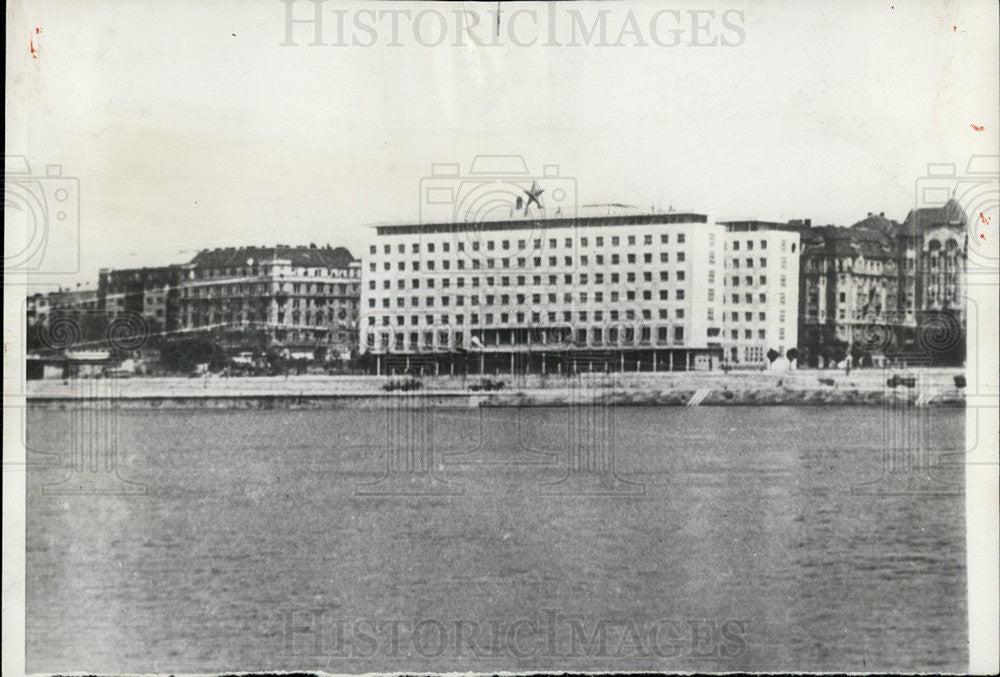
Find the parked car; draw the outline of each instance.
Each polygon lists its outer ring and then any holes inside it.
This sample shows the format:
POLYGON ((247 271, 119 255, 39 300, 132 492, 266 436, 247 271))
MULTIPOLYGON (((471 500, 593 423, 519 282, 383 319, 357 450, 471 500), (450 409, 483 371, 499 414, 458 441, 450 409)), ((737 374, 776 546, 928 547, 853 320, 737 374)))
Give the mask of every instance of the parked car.
POLYGON ((243 366, 253 366, 254 362, 254 353, 247 351, 245 352, 241 352, 231 358, 231 364, 243 366))
POLYGON ((382 385, 382 390, 387 391, 412 391, 422 389, 422 383, 418 380, 414 378, 407 378, 409 379, 397 380, 392 380, 382 385))
POLYGON ((895 388, 902 385, 908 388, 916 388, 916 377, 912 375, 901 376, 895 374, 888 379, 887 380, 887 386, 891 388, 895 388))
POLYGON ((498 379, 483 378, 478 382, 469 386, 470 390, 477 391, 493 391, 505 389, 505 383, 498 379))

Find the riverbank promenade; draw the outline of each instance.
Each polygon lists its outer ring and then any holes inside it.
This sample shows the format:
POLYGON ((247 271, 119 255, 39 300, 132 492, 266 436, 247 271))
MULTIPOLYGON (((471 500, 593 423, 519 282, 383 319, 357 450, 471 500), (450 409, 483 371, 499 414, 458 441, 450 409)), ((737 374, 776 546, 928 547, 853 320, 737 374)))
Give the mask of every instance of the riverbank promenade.
POLYGON ((771 404, 875 404, 890 401, 908 401, 918 404, 956 404, 964 400, 964 369, 938 369, 834 370, 800 370, 784 372, 708 372, 583 374, 571 377, 530 375, 498 376, 489 384, 500 389, 484 390, 481 377, 423 377, 414 391, 392 388, 407 381, 409 377, 345 376, 317 376, 154 378, 43 380, 27 382, 28 403, 58 403, 111 397, 132 405, 181 406, 252 406, 251 402, 303 404, 395 400, 406 398, 428 404, 517 406, 570 404, 580 400, 633 404, 672 405, 771 404), (87 381, 103 387, 80 387, 87 381))

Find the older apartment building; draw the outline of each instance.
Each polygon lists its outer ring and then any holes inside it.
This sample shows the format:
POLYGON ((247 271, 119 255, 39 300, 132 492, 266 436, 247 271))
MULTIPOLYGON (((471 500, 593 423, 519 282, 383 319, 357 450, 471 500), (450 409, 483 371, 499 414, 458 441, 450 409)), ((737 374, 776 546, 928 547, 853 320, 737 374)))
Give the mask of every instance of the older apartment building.
POLYGON ((178 285, 186 270, 182 264, 164 266, 123 269, 101 269, 99 273, 98 292, 98 307, 112 318, 123 313, 134 313, 143 317, 148 325, 151 336, 169 336, 179 328, 178 285))
POLYGON ((896 223, 886 220, 885 224, 859 224, 851 228, 828 226, 815 228, 806 234, 802 264, 801 293, 802 297, 801 332, 803 360, 807 365, 823 367, 839 362, 854 350, 855 345, 868 349, 880 361, 896 340, 901 340, 915 325, 913 299, 902 282, 908 268, 912 277, 914 261, 912 257, 901 257, 902 238, 896 223), (880 333, 872 328, 884 328, 880 333))
POLYGON ((886 218, 883 214, 872 214, 848 228, 829 226, 804 231, 801 288, 800 344, 805 365, 823 367, 851 357, 855 364, 882 363, 886 361, 938 364, 961 364, 965 355, 965 281, 968 249, 967 218, 960 205, 950 200, 945 206, 912 210, 902 224, 886 218))
POLYGON ((278 247, 223 248, 201 251, 186 267, 177 289, 180 333, 205 334, 232 348, 254 349, 269 346, 308 351, 321 347, 345 354, 356 345, 357 304, 360 279, 360 264, 347 249, 340 247, 278 247))
POLYGON ((376 372, 388 365, 434 364, 434 369, 470 372, 514 369, 543 373, 565 372, 570 369, 654 371, 712 368, 722 357, 723 298, 722 291, 726 230, 702 214, 668 213, 491 221, 487 222, 379 226, 363 260, 361 348, 376 372))

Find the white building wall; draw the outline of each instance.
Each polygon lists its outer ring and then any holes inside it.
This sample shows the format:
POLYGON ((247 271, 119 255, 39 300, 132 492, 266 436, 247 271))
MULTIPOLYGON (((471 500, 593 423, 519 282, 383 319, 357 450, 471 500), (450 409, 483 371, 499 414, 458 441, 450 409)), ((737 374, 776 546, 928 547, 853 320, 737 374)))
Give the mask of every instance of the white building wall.
MULTIPOLYGON (((532 347, 547 345, 558 328, 573 335, 577 348, 607 348, 624 339, 627 347, 705 348, 721 339, 709 335, 709 328, 721 329, 722 298, 711 291, 710 276, 721 279, 725 228, 710 221, 630 225, 590 220, 602 225, 553 226, 552 222, 540 221, 522 228, 476 231, 460 225, 451 233, 409 233, 390 230, 373 236, 363 255, 361 305, 362 350, 406 352, 460 347, 474 350, 473 335, 491 349, 510 350, 510 344, 493 345, 489 337, 518 328, 532 327, 532 347), (433 334, 430 347, 424 339, 427 331, 433 334)), ((514 349, 529 349, 518 342, 514 349)))
POLYGON ((726 236, 724 295, 725 299, 724 356, 729 363, 742 366, 767 366, 766 354, 772 349, 784 355, 797 345, 800 237, 795 231, 758 229, 731 231, 726 236))

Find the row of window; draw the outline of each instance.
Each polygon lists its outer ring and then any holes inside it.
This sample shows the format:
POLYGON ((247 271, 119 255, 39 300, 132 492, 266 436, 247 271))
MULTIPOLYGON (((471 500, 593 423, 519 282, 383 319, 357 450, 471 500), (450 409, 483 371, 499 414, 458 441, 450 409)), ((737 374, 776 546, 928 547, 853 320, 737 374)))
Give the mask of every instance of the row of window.
MULTIPOLYGON (((753 251, 755 246, 755 239, 747 239, 745 240, 731 240, 727 246, 733 251, 741 251, 741 241, 744 251, 753 251)), ((761 239, 756 242, 759 242, 759 250, 765 250, 768 248, 768 241, 765 239, 761 239)), ((780 243, 782 252, 787 251, 789 247, 789 243, 786 239, 782 239, 780 243)), ((790 248, 793 254, 796 250, 796 245, 793 241, 790 248)))
MULTIPOLYGON (((502 313, 498 314, 501 323, 507 323, 512 315, 519 323, 530 317, 535 324, 545 318, 551 322, 557 321, 561 314, 556 311, 531 311, 533 312, 502 313)), ((576 312, 576 321, 603 321, 605 317, 603 310, 581 310, 576 312)), ((622 319, 636 319, 636 312, 631 309, 624 311, 612 310, 608 312, 608 319, 615 321, 622 319)), ((742 319, 747 322, 767 322, 767 312, 743 312, 742 319)), ((685 308, 674 308, 672 312, 673 319, 683 320, 685 316, 685 308)), ((671 309, 658 308, 659 319, 667 319, 671 315, 671 309)), ((573 321, 573 311, 562 311, 561 316, 564 321, 573 321)), ((729 321, 740 322, 741 316, 739 312, 734 311, 729 314, 729 321)), ((406 324, 405 315, 396 315, 394 324, 401 325, 406 324)), ((706 313, 708 322, 714 321, 714 308, 708 308, 706 313)), ((642 319, 651 319, 652 313, 648 308, 641 311, 642 319)), ((473 324, 479 323, 480 313, 472 313, 469 320, 473 324)), ((410 315, 410 324, 420 324, 420 315, 410 315)), ((487 324, 493 323, 494 314, 487 312, 484 316, 487 324)), ((464 324, 464 314, 454 315, 456 324, 464 324)), ((783 324, 786 320, 786 311, 779 311, 779 322, 783 324)), ((382 324, 391 324, 391 315, 382 316, 382 324)), ((432 324, 434 315, 428 313, 425 317, 425 323, 432 324)), ((441 315, 443 325, 449 323, 449 315, 441 315)), ((376 324, 375 316, 370 316, 368 320, 370 325, 376 324)))
MULTIPOLYGON (((740 276, 732 276, 731 279, 730 286, 735 287, 740 286, 740 276)), ((744 281, 744 286, 754 286, 754 280, 753 276, 745 276, 744 281)), ((765 286, 767 283, 767 276, 761 275, 758 279, 757 286, 765 286)))
POLYGON ((356 294, 359 287, 353 285, 281 283, 272 285, 266 284, 253 285, 249 284, 237 284, 214 286, 186 286, 181 288, 181 297, 195 297, 218 298, 230 296, 236 296, 290 294, 325 295, 348 296, 356 294))
POLYGON ((274 317, 273 322, 265 313, 259 316, 254 313, 229 313, 212 314, 206 313, 182 315, 184 326, 191 327, 208 326, 217 324, 260 323, 297 325, 301 322, 314 328, 320 328, 344 323, 347 318, 341 318, 339 322, 332 314, 325 316, 321 313, 315 315, 294 313, 289 314, 279 313, 274 317))
MULTIPOLYGON (((643 309, 638 313, 633 309, 627 309, 623 311, 615 310, 608 311, 606 317, 604 311, 550 311, 546 312, 536 311, 526 312, 472 313, 468 316, 469 324, 480 324, 481 318, 484 324, 508 324, 514 322, 521 324, 529 321, 535 324, 544 321, 552 322, 595 321, 611 321, 643 319, 652 320, 652 313, 650 309, 643 309)), ((438 321, 442 324, 465 324, 466 316, 462 314, 446 315, 423 314, 424 324, 431 325, 438 321)), ((421 316, 415 314, 407 316, 401 315, 394 316, 386 315, 381 316, 381 325, 394 324, 400 326, 407 324, 406 320, 408 316, 410 325, 420 325, 421 316)), ((685 309, 659 308, 656 316, 660 319, 685 320, 685 309)), ((368 316, 368 325, 373 326, 379 323, 375 316, 368 316)), ((713 320, 713 314, 709 308, 708 319, 713 320)))
MULTIPOLYGON (((740 286, 740 276, 732 276, 729 281, 730 284, 727 286, 733 287, 740 286)), ((754 280, 752 276, 744 276, 744 286, 754 286, 754 280)), ((767 276, 760 275, 756 286, 767 286, 767 276)), ((787 287, 787 276, 781 275, 779 279, 779 285, 783 288, 787 287)))
MULTIPOLYGON (((747 311, 743 313, 743 321, 748 322, 753 322, 754 320, 755 313, 747 311)), ((734 311, 730 313, 729 317, 732 322, 740 322, 740 312, 734 311)), ((766 312, 756 312, 756 321, 765 322, 767 318, 766 312)), ((786 314, 785 311, 779 311, 779 322, 785 322, 786 318, 786 314)))
POLYGON ((352 336, 352 332, 334 331, 320 327, 313 327, 297 328, 268 326, 273 332, 272 337, 279 342, 286 342, 290 344, 317 343, 328 343, 333 346, 348 347, 348 342, 352 336))
POLYGON ((129 282, 141 282, 147 285, 158 284, 173 284, 178 275, 176 271, 158 274, 140 271, 129 273, 122 271, 111 271, 108 277, 109 285, 113 288, 120 286, 128 286, 129 282))
MULTIPOLYGON (((825 311, 814 308, 806 308, 805 320, 818 320, 824 323, 827 315, 825 311)), ((914 313, 913 307, 911 307, 901 312, 890 311, 889 316, 896 319, 892 321, 897 321, 905 316, 906 321, 911 321, 914 313)), ((856 310, 853 314, 853 319, 869 321, 873 318, 885 317, 885 313, 874 313, 864 314, 856 310)), ((837 313, 838 320, 847 320, 847 314, 845 308, 840 308, 837 313)))
MULTIPOLYGON (((528 294, 502 295, 487 294, 482 297, 484 306, 514 304, 523 305, 529 302, 528 294)), ((426 307, 448 307, 453 299, 456 306, 465 306, 467 297, 459 295, 453 297, 445 295, 440 297, 426 296, 425 301, 426 307)), ((535 305, 546 303, 559 303, 559 296, 555 293, 544 294, 534 294, 530 295, 530 302, 535 305)), ((653 294, 651 290, 638 291, 628 289, 624 294, 624 300, 636 301, 641 293, 642 300, 653 301, 653 294)), ((620 291, 612 291, 607 294, 609 303, 619 302, 622 298, 620 291)), ((578 303, 591 303, 589 292, 577 292, 578 303)), ((605 297, 603 292, 593 292, 592 303, 605 303, 605 297)), ((669 290, 663 289, 658 291, 658 298, 661 302, 670 300, 669 290)), ((676 289, 673 300, 681 301, 686 299, 685 289, 676 289)), ((573 293, 563 292, 561 299, 561 303, 574 303, 573 293)), ((480 306, 480 295, 471 295, 468 299, 470 306, 480 306)), ((420 297, 411 295, 409 306, 420 307, 420 297)), ((396 297, 396 307, 405 307, 407 297, 396 297)), ((389 308, 392 300, 388 297, 382 297, 381 308, 389 308)), ((368 298, 368 308, 377 308, 376 298, 368 298)))
MULTIPOLYGON (((523 305, 529 302, 535 305, 543 303, 574 303, 573 292, 564 292, 560 295, 553 292, 545 294, 535 293, 531 294, 499 295, 487 294, 483 296, 483 305, 508 305, 512 303, 523 305)), ((653 290, 627 290, 623 293, 616 290, 607 292, 607 302, 615 303, 623 299, 631 301, 640 300, 651 301, 655 298, 661 301, 670 301, 670 290, 666 289, 657 290, 654 298, 653 290)), ((461 295, 451 296, 446 295, 438 297, 430 296, 425 297, 426 307, 449 306, 454 301, 455 306, 464 306, 468 298, 468 305, 475 306, 480 305, 480 296, 476 294, 466 297, 461 295)), ((742 297, 738 294, 732 294, 722 299, 735 305, 744 304, 767 304, 767 293, 758 293, 755 300, 754 294, 746 293, 742 297)), ((605 303, 605 292, 576 292, 576 303, 605 303)), ((407 297, 411 307, 420 307, 420 297, 416 296, 405 297, 395 296, 395 307, 405 307, 407 297)), ((674 289, 673 300, 682 301, 687 299, 685 289, 674 289)), ((391 297, 381 297, 381 308, 391 307, 391 297)), ((375 308, 379 306, 376 298, 368 297, 367 308, 375 308)), ((707 302, 715 302, 715 290, 707 289, 707 302)), ((787 300, 783 292, 779 297, 779 304, 785 305, 787 300)))
MULTIPOLYGON (((531 276, 531 284, 535 286, 546 284, 550 286, 562 285, 586 285, 591 283, 590 273, 581 273, 576 276, 572 274, 563 274, 560 281, 560 275, 551 274, 544 278, 540 275, 531 276)), ((451 288, 453 278, 410 278, 408 288, 405 280, 399 277, 396 281, 396 288, 400 290, 421 288, 421 279, 424 279, 425 288, 435 288, 439 280, 441 288, 451 288)), ((485 287, 507 287, 511 286, 522 287, 528 285, 528 277, 522 275, 513 277, 505 276, 498 278, 491 276, 485 277, 485 287)), ((605 285, 605 273, 594 273, 593 285, 605 285)), ((620 273, 611 273, 608 277, 611 284, 619 284, 622 279, 620 273)), ((637 282, 637 273, 628 271, 625 275, 625 281, 630 283, 637 282)), ((670 271, 659 271, 658 279, 663 282, 670 281, 670 271)), ((686 271, 675 271, 674 277, 675 281, 686 281, 686 271)), ((641 278, 645 282, 652 282, 654 278, 652 271, 644 271, 641 278)), ((473 277, 468 279, 471 287, 478 288, 483 278, 473 277)), ((456 288, 465 288, 466 277, 454 278, 456 288)), ((382 288, 387 290, 392 288, 392 281, 387 279, 382 281, 382 288)), ((369 290, 377 290, 377 281, 370 280, 368 286, 369 290)), ((714 271, 710 271, 710 281, 714 281, 714 271)))
MULTIPOLYGON (((751 257, 743 258, 744 268, 754 268, 755 266, 755 259, 751 257)), ((768 259, 765 257, 756 258, 757 263, 756 267, 765 268, 768 264, 768 259)), ((739 258, 731 258, 729 268, 738 269, 741 267, 739 258)), ((780 268, 784 270, 788 268, 788 264, 787 257, 780 257, 780 268)))
MULTIPOLYGON (((839 259, 835 261, 828 258, 816 258, 807 258, 801 266, 803 272, 822 273, 833 271, 841 272, 846 271, 861 274, 883 273, 887 275, 895 275, 897 270, 895 262, 887 261, 883 264, 877 261, 859 260, 855 266, 853 259, 839 259)), ((909 258, 906 263, 905 270, 913 271, 915 267, 914 258, 909 258)))
MULTIPOLYGON (((374 349, 417 350, 460 346, 464 345, 464 332, 452 332, 444 329, 419 332, 369 333, 366 340, 367 345, 374 349)), ((652 327, 639 327, 638 331, 630 327, 593 327, 577 329, 574 333, 576 346, 604 346, 649 345, 652 341, 652 327)), ((490 329, 470 337, 485 347, 525 345, 547 345, 544 335, 550 330, 543 328, 517 328, 513 329, 490 329)), ((667 345, 672 339, 674 345, 683 344, 685 334, 684 327, 678 326, 673 327, 657 326, 657 344, 667 345)), ((562 337, 562 331, 555 331, 552 336, 562 337)))
MULTIPOLYGON (((209 303, 208 299, 181 300, 184 311, 190 308, 197 310, 204 310, 209 308, 218 309, 260 308, 263 313, 270 305, 267 299, 257 298, 242 298, 238 299, 225 299, 218 303, 209 303)), ((309 309, 346 310, 354 310, 355 303, 328 301, 322 299, 304 298, 306 299, 292 298, 291 307, 297 309, 301 307, 309 309)), ((287 301, 274 304, 277 309, 282 310, 288 307, 287 301)))
MULTIPOLYGON (((545 265, 549 268, 562 266, 571 267, 575 265, 573 256, 563 256, 561 264, 558 256, 549 256, 546 265, 541 257, 530 257, 530 267, 539 268, 545 265)), ((409 270, 416 272, 421 270, 421 264, 427 272, 437 270, 437 260, 414 259, 409 263, 409 270)), ((611 254, 608 258, 603 254, 596 254, 594 258, 594 265, 621 265, 623 261, 619 254, 611 254)), ((497 260, 493 258, 482 259, 474 258, 469 260, 471 269, 497 269, 497 260)), ((519 257, 513 260, 517 269, 529 268, 529 257, 519 257)), ((631 265, 638 263, 637 254, 630 254, 625 255, 624 262, 631 265)), ((590 265, 590 255, 580 255, 578 263, 581 267, 590 265)), ((511 269, 512 258, 500 258, 500 268, 511 269)), ((687 260, 685 252, 676 252, 674 259, 675 263, 683 263, 687 260)), ((669 252, 661 252, 658 258, 660 263, 670 263, 669 252)), ((652 264, 654 259, 652 253, 644 253, 641 261, 646 264, 652 264)), ((458 259, 455 263, 457 270, 466 270, 466 259, 458 259)), ((407 261, 397 261, 395 269, 399 271, 407 271, 407 261)), ((451 270, 451 259, 442 259, 441 270, 451 270)), ((384 261, 381 268, 385 271, 393 270, 392 262, 384 261)), ((369 272, 378 272, 378 266, 374 260, 369 263, 369 272)), ((714 263, 714 257, 710 256, 710 263, 714 263)))
MULTIPOLYGON (((744 340, 754 340, 754 330, 748 329, 744 329, 742 333, 744 340)), ((758 329, 756 332, 756 338, 759 340, 766 340, 767 336, 767 333, 765 329, 758 329)), ((733 340, 740 340, 740 330, 735 329, 730 331, 730 338, 733 340)), ((779 329, 779 340, 784 340, 785 336, 785 330, 783 327, 779 329)))
POLYGON ((278 275, 283 278, 286 274, 290 276, 309 277, 341 278, 350 277, 359 277, 360 268, 340 269, 318 268, 298 268, 265 266, 261 269, 256 267, 218 268, 198 269, 190 271, 188 275, 189 279, 205 279, 254 276, 271 274, 273 270, 283 271, 278 275))
MULTIPOLYGON (((750 293, 745 293, 742 298, 742 302, 746 304, 754 304, 754 296, 750 293)), ((741 302, 741 298, 739 294, 731 294, 728 300, 734 305, 739 305, 741 302)), ((757 303, 764 304, 767 302, 767 295, 764 293, 759 293, 757 297, 757 303)))
MULTIPOLYGON (((515 252, 527 250, 528 243, 526 239, 500 241, 490 240, 485 242, 485 251, 496 251, 498 243, 501 251, 508 251, 516 244, 515 252)), ((532 249, 540 251, 547 242, 548 249, 556 249, 559 245, 559 238, 533 238, 531 245, 532 249)), ((443 240, 440 244, 440 251, 447 254, 451 251, 451 242, 443 240)), ((480 251, 482 242, 473 240, 468 243, 470 251, 480 251)), ((646 234, 642 236, 642 244, 652 246, 654 239, 652 234, 646 234)), ((426 242, 424 250, 428 253, 436 253, 436 242, 426 242)), ((638 244, 637 235, 627 235, 625 240, 630 247, 638 244)), ((620 246, 622 240, 621 236, 609 236, 610 246, 620 246)), ((421 243, 415 242, 410 245, 410 253, 421 254, 421 243)), ((562 238, 564 248, 574 248, 574 239, 570 237, 562 238)), ((460 240, 454 243, 458 252, 466 252, 466 242, 460 240)), ((605 236, 595 236, 594 246, 601 247, 605 246, 605 236)), ((582 236, 578 239, 581 247, 590 247, 590 237, 582 236)), ((678 233, 675 240, 676 244, 686 244, 686 234, 678 233)), ((670 235, 665 233, 659 236, 660 244, 670 244, 670 235)), ((406 254, 406 244, 400 243, 396 245, 397 254, 406 254)), ((392 245, 386 244, 381 247, 384 255, 392 254, 392 245)), ((371 245, 368 252, 372 255, 378 255, 378 245, 371 245)))
MULTIPOLYGON (((539 275, 530 276, 531 285, 584 284, 591 284, 590 273, 563 273, 561 283, 559 274, 539 275)), ((453 278, 438 278, 429 277, 425 278, 410 278, 409 289, 417 289, 421 287, 421 279, 425 280, 427 288, 434 288, 439 280, 442 288, 450 288, 453 278)), ((512 276, 499 276, 499 286, 524 286, 530 283, 527 275, 512 276)), ((657 278, 663 282, 671 280, 670 271, 662 270, 654 277, 653 271, 642 271, 642 281, 650 282, 657 278)), ((605 284, 605 273, 593 273, 593 285, 605 284)), ((676 281, 686 281, 686 270, 676 270, 673 275, 676 281)), ((610 283, 615 284, 620 282, 622 274, 615 272, 607 275, 610 283)), ((636 271, 625 272, 625 281, 634 283, 638 277, 636 271)), ((407 289, 406 279, 396 278, 396 289, 407 289)), ((479 287, 482 278, 472 276, 469 280, 472 287, 479 287)), ((490 276, 485 278, 486 286, 497 286, 495 277, 490 276)), ((455 287, 464 287, 466 278, 459 277, 455 279, 455 287)), ((391 280, 385 278, 382 282, 382 289, 389 289, 393 286, 391 280)), ((767 275, 759 275, 757 285, 767 285, 767 275)), ((731 286, 740 286, 740 276, 731 276, 731 286)), ((753 276, 744 276, 745 286, 754 286, 753 276)), ((708 270, 708 283, 715 282, 715 270, 708 270)), ((781 275, 779 281, 782 287, 787 287, 787 275, 781 275)), ((377 290, 377 280, 369 280, 368 289, 377 290)))
POLYGON ((933 270, 942 269, 948 271, 959 271, 964 269, 963 261, 952 257, 942 257, 940 261, 942 265, 939 266, 939 257, 932 257, 924 261, 929 263, 929 269, 933 270))

